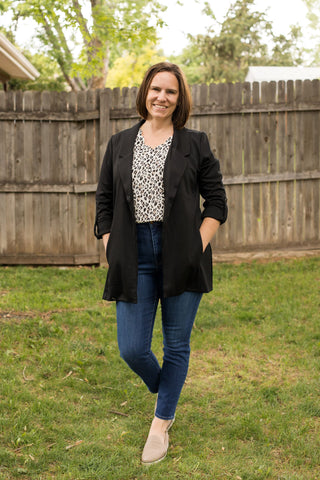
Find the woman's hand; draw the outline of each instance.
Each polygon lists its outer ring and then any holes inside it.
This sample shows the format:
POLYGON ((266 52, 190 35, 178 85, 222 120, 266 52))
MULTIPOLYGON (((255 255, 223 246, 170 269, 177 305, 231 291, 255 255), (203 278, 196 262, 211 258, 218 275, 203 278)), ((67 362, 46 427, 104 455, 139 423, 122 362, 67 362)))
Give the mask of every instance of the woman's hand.
POLYGON ((220 225, 219 221, 213 218, 209 217, 205 217, 200 227, 200 233, 202 241, 203 248, 203 252, 204 252, 206 248, 216 233, 220 225))

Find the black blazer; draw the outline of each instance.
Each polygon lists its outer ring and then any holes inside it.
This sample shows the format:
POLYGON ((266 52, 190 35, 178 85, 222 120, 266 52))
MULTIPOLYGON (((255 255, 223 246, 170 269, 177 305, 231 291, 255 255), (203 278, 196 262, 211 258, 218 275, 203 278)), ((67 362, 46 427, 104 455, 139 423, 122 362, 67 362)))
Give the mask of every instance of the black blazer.
MULTIPOLYGON (((165 297, 177 295, 185 291, 206 292, 212 290, 212 254, 210 244, 202 253, 202 242, 199 230, 203 217, 212 217, 224 224, 227 217, 227 207, 225 190, 223 186, 219 163, 212 153, 205 133, 184 128, 174 131, 173 138, 165 164, 164 175, 165 209, 164 207, 162 256, 163 268, 163 291, 165 297), (202 213, 200 206, 200 194, 204 200, 202 213)), ((104 234, 110 232, 106 255, 109 266, 103 297, 106 300, 118 300, 137 303, 137 281, 138 267, 136 230, 132 186, 132 172, 133 148, 138 131, 144 120, 131 128, 113 135, 109 141, 102 165, 96 196, 96 211, 95 234, 98 239, 104 234)))

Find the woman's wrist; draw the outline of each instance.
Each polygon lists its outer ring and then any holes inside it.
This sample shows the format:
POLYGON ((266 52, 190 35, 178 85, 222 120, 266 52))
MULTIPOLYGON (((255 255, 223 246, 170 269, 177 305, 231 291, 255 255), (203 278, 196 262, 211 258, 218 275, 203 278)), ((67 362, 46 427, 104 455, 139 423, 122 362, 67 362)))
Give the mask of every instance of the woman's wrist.
POLYGON ((107 233, 103 235, 102 238, 105 250, 106 250, 108 241, 109 239, 110 233, 107 233))
POLYGON ((205 217, 200 227, 200 234, 202 241, 203 248, 203 252, 204 252, 211 240, 212 240, 220 225, 219 221, 213 218, 209 217, 205 217))

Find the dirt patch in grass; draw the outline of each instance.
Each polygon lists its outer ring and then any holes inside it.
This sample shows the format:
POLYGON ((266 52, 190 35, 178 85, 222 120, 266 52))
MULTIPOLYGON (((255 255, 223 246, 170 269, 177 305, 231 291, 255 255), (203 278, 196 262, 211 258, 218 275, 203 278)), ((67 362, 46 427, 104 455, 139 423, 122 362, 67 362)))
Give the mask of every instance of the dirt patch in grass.
POLYGON ((282 354, 277 354, 270 357, 266 355, 260 355, 256 352, 250 352, 246 351, 245 355, 239 355, 232 353, 225 353, 218 349, 213 349, 205 351, 193 351, 188 378, 188 382, 205 380, 214 379, 224 381, 227 379, 252 383, 256 385, 265 384, 277 384, 279 387, 283 385, 292 385, 304 378, 305 372, 297 369, 296 365, 291 366, 284 364, 282 354))
POLYGON ((40 318, 47 321, 50 321, 52 315, 57 314, 62 314, 68 312, 74 312, 87 311, 87 308, 81 307, 83 308, 78 308, 58 309, 50 310, 45 312, 33 311, 24 312, 12 310, 8 311, 0 311, 0 323, 14 322, 18 322, 22 320, 28 319, 40 318))

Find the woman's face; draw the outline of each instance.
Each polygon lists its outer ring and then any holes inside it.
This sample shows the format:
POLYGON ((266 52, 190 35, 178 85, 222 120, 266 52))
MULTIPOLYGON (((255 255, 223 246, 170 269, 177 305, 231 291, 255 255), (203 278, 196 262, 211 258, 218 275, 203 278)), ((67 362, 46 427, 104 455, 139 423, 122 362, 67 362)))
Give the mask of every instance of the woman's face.
POLYGON ((150 84, 146 99, 146 106, 148 113, 148 120, 157 119, 166 119, 171 118, 176 108, 179 97, 179 84, 175 74, 165 71, 156 74, 153 78, 150 84))

